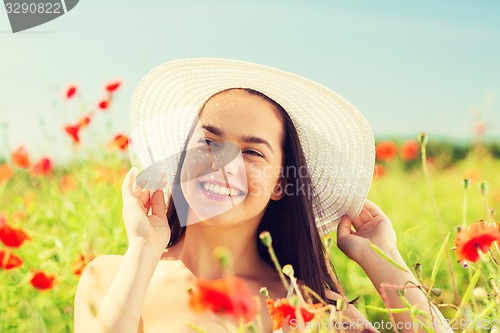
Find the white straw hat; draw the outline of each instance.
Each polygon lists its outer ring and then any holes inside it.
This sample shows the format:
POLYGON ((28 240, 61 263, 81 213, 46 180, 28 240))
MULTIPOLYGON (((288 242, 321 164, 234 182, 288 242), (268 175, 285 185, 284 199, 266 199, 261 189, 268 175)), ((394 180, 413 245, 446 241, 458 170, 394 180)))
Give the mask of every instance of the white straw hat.
POLYGON ((355 107, 331 90, 308 79, 283 71, 265 66, 239 61, 220 59, 188 59, 169 62, 155 68, 145 76, 136 89, 132 98, 129 120, 131 129, 132 163, 138 165, 143 170, 168 157, 175 156, 171 165, 163 165, 167 170, 167 184, 172 184, 181 151, 192 125, 204 103, 215 93, 232 88, 248 88, 261 92, 280 104, 289 115, 298 133, 316 194, 313 203, 317 226, 322 235, 335 229, 342 216, 346 214, 352 218, 358 215, 366 198, 372 180, 375 157, 375 147, 372 131, 366 120, 355 107))

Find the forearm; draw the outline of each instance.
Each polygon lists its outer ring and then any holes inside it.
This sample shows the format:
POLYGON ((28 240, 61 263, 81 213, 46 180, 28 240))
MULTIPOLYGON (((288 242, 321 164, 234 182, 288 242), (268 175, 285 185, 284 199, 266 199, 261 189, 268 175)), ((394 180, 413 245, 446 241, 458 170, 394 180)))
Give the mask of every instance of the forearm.
POLYGON ((141 243, 130 244, 122 260, 121 264, 113 281, 101 302, 97 307, 97 315, 89 322, 85 332, 117 332, 121 333, 130 332, 137 332, 146 293, 150 280, 155 270, 161 254, 158 254, 150 250, 141 243))
MULTIPOLYGON (((396 267, 381 256, 375 253, 361 265, 379 293, 382 297, 388 309, 403 308, 407 307, 403 302, 397 291, 399 287, 408 286, 404 290, 404 296, 408 302, 428 314, 431 320, 425 318, 421 315, 415 315, 419 320, 426 325, 431 324, 436 332, 447 332, 444 319, 437 307, 430 303, 423 291, 416 287, 419 283, 406 264, 396 247, 391 250, 383 250, 392 259, 407 270, 406 272, 396 267)), ((412 317, 408 311, 401 313, 394 313, 393 316, 396 322, 411 323, 419 328, 419 331, 424 331, 418 325, 417 321, 412 317)), ((408 330, 402 325, 401 332, 415 332, 412 325, 408 330)))

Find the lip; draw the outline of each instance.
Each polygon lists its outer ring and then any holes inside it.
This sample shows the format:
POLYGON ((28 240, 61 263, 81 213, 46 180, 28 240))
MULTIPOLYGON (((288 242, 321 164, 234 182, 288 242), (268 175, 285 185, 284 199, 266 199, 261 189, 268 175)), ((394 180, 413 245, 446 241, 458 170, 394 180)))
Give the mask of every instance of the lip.
POLYGON ((240 187, 234 184, 230 183, 226 183, 226 182, 214 179, 206 178, 199 178, 198 181, 199 186, 203 188, 202 183, 207 183, 217 185, 220 187, 225 188, 233 189, 240 192, 241 194, 239 195, 245 195, 247 192, 246 186, 244 190, 240 187))
MULTIPOLYGON (((239 191, 240 194, 234 196, 217 194, 206 190, 203 185, 205 183, 212 183, 216 185, 224 187, 223 186, 225 185, 220 185, 220 182, 199 182, 198 185, 202 195, 210 199, 220 201, 233 201, 240 198, 244 197, 247 193, 239 191)), ((236 188, 232 187, 232 189, 236 190, 236 188)))

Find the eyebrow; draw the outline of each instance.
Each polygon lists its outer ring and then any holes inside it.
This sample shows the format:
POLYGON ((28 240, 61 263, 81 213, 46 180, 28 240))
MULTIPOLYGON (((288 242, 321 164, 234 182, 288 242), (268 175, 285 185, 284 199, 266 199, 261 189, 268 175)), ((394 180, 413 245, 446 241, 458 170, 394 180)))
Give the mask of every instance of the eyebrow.
MULTIPOLYGON (((266 140, 258 137, 252 136, 245 136, 245 135, 240 137, 240 140, 246 143, 263 144, 267 146, 274 155, 274 151, 270 143, 266 140)), ((209 125, 202 125, 201 128, 209 132, 218 136, 223 136, 223 131, 220 129, 216 127, 209 125)))

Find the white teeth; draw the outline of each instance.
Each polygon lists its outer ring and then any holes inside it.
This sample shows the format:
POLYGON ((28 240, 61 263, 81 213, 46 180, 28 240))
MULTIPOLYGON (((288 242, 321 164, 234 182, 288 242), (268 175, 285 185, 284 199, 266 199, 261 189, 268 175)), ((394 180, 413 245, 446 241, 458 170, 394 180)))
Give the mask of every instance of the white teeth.
POLYGON ((240 191, 230 188, 232 189, 222 187, 214 184, 204 183, 203 184, 204 189, 210 192, 215 193, 221 195, 231 196, 235 196, 240 195, 240 191))

